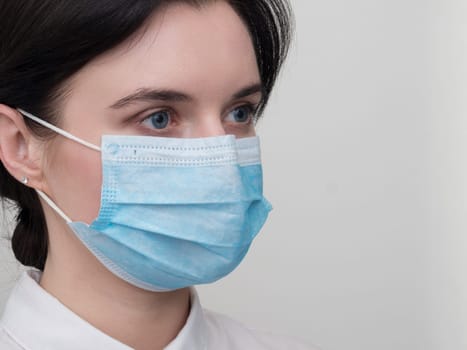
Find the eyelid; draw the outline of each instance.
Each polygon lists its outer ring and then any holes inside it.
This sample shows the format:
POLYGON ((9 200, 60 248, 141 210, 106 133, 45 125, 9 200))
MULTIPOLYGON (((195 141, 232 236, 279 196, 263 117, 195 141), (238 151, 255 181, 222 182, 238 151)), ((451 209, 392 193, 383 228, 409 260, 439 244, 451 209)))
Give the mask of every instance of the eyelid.
POLYGON ((250 102, 246 102, 230 109, 226 116, 222 119, 227 123, 232 124, 238 127, 240 126, 244 127, 246 125, 256 124, 256 123, 258 119, 257 115, 257 111, 259 106, 255 104, 250 102), (240 108, 247 108, 248 118, 246 121, 240 121, 232 120, 231 113, 235 110, 240 108))
POLYGON ((259 109, 260 103, 244 102, 245 103, 236 106, 232 108, 229 112, 229 114, 234 110, 240 108, 248 108, 249 110, 250 116, 253 122, 256 122, 258 118, 258 116, 257 114, 259 109))
POLYGON ((139 118, 139 122, 141 122, 147 119, 151 116, 157 113, 164 112, 168 113, 171 118, 173 118, 176 114, 174 110, 172 108, 168 107, 158 107, 160 108, 150 109, 149 109, 143 112, 138 113, 136 117, 138 120, 139 118))
MULTIPOLYGON (((140 125, 151 116, 156 113, 163 112, 167 112, 169 115, 171 120, 169 125, 172 125, 177 122, 178 115, 176 111, 172 108, 168 106, 159 106, 161 107, 156 107, 137 113, 135 116, 128 118, 128 121, 137 120, 137 123, 140 125)), ((221 119, 226 119, 229 114, 234 110, 240 108, 248 108, 253 122, 256 122, 258 118, 257 114, 261 101, 256 103, 251 101, 243 101, 235 104, 227 110, 227 113, 224 112, 225 116, 221 119)), ((170 126, 163 130, 169 129, 170 126)))
POLYGON ((234 110, 240 108, 248 108, 253 116, 255 116, 259 108, 260 103, 254 103, 250 101, 245 101, 236 104, 232 107, 228 109, 227 114, 227 115, 231 113, 234 110))
POLYGON ((153 110, 148 110, 144 112, 138 113, 138 115, 133 118, 137 119, 137 124, 141 127, 153 133, 160 134, 168 133, 174 127, 177 122, 177 118, 176 113, 172 108, 168 107, 160 107, 153 110), (161 112, 166 112, 169 116, 170 120, 168 125, 166 128, 162 129, 151 128, 142 124, 149 119, 153 115, 161 112))

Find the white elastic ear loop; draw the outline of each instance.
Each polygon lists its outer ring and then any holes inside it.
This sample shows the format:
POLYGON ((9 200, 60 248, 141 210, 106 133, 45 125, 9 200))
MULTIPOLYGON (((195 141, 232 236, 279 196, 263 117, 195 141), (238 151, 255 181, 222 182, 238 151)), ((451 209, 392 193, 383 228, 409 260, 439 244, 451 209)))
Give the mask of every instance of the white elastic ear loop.
POLYGON ((72 220, 55 204, 51 199, 51 198, 41 191, 36 189, 36 191, 41 198, 45 201, 46 201, 49 206, 60 216, 68 223, 72 223, 72 220))
POLYGON ((22 114, 25 116, 49 129, 54 131, 59 134, 67 138, 83 145, 87 147, 97 151, 101 151, 101 148, 93 144, 79 138, 53 125, 27 112, 19 108, 17 110, 22 114))

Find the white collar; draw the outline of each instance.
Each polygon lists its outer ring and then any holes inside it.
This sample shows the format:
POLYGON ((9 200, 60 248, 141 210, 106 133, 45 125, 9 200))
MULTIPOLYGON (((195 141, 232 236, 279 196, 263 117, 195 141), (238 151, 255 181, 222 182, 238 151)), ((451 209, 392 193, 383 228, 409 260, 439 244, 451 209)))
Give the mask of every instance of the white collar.
MULTIPOLYGON (((105 334, 75 314, 42 288, 38 283, 41 273, 35 270, 31 270, 23 273, 13 290, 5 308, 1 325, 18 344, 28 350, 56 349, 79 350, 95 349, 118 350, 131 350, 131 348, 105 334)), ((206 349, 207 330, 205 317, 195 289, 191 287, 191 310, 185 325, 174 340, 164 350, 179 350, 183 349, 202 350, 206 349)))

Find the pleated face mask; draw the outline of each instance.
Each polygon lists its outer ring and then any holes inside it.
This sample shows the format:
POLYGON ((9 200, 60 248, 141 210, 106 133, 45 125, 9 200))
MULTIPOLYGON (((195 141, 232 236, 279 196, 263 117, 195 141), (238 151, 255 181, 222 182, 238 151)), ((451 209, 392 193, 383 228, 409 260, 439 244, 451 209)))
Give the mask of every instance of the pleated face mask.
POLYGON ((38 191, 39 195, 60 215, 66 220, 70 228, 103 265, 120 278, 140 288, 153 291, 166 291, 215 281, 227 275, 238 266, 246 254, 253 240, 265 222, 271 207, 262 194, 262 172, 258 137, 237 139, 232 135, 193 139, 139 136, 103 135, 101 148, 82 140, 24 111, 18 110, 25 116, 60 134, 85 146, 101 152, 103 171, 100 208, 98 216, 91 224, 71 221, 46 194, 38 191))

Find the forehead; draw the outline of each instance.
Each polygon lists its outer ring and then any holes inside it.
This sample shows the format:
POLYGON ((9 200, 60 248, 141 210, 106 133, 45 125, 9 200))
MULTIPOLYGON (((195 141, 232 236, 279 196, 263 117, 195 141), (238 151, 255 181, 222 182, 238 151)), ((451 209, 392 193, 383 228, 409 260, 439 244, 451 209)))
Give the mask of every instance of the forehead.
POLYGON ((225 1, 215 1, 198 8, 179 2, 170 5, 158 11, 139 32, 126 42, 97 58, 80 71, 72 81, 72 88, 86 90, 91 84, 94 90, 107 91, 109 96, 131 91, 143 87, 184 88, 188 93, 209 94, 229 86, 233 91, 248 84, 260 81, 254 49, 247 27, 233 9, 225 1))

